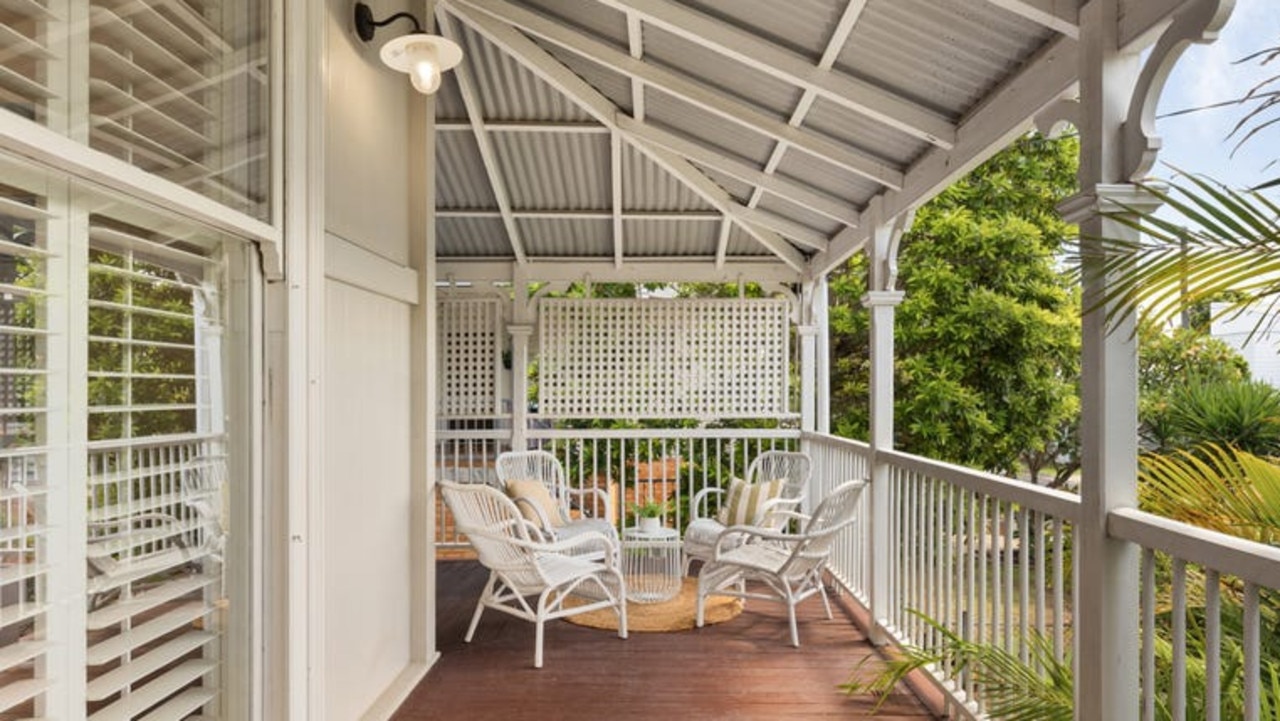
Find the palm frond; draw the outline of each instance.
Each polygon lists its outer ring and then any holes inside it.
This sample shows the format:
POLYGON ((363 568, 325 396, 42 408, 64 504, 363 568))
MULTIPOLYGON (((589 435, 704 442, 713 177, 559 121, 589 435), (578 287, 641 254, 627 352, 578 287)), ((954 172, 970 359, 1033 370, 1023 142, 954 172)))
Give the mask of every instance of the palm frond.
POLYGON ((1151 215, 1126 207, 1108 217, 1143 234, 1139 239, 1082 238, 1070 261, 1070 269, 1081 277, 1086 273, 1102 273, 1107 279, 1106 290, 1086 303, 1087 312, 1105 308, 1107 320, 1112 326, 1136 313, 1142 321, 1162 322, 1208 300, 1215 300, 1232 290, 1239 299, 1227 301, 1219 315, 1234 313, 1254 302, 1280 296, 1280 207, 1257 191, 1238 191, 1196 175, 1183 175, 1166 189, 1146 185, 1143 189, 1162 202, 1175 217, 1151 215))
POLYGON ((947 667, 955 677, 967 673, 981 690, 980 700, 988 717, 1001 721, 1070 721, 1073 717, 1074 702, 1071 659, 1059 659, 1055 654, 1052 640, 1032 630, 1024 640, 1029 661, 1024 662, 1019 655, 996 645, 965 640, 925 614, 911 610, 937 633, 938 643, 931 649, 908 646, 900 650, 900 655, 885 662, 880 672, 867 681, 857 680, 868 663, 860 662, 850 681, 839 687, 848 693, 874 693, 882 696, 873 710, 878 710, 892 690, 912 672, 936 666, 947 667))
POLYGON ((1190 451, 1148 455, 1140 459, 1140 497, 1144 508, 1154 513, 1203 527, 1265 543, 1280 541, 1280 466, 1271 460, 1226 446, 1207 444, 1190 451))

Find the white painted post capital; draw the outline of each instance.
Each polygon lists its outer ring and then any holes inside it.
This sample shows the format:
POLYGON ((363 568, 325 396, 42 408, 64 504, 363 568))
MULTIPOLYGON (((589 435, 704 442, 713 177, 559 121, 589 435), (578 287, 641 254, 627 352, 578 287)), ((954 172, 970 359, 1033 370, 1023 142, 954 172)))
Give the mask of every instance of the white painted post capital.
POLYGON ((1153 182, 1144 187, 1133 184, 1097 184, 1092 191, 1078 193, 1057 204, 1057 209, 1061 217, 1068 222, 1078 224, 1082 223, 1101 213, 1135 212, 1144 213, 1154 212, 1164 203, 1147 188, 1151 188, 1164 192, 1165 185, 1153 182))
POLYGON ((862 307, 891 306, 895 306, 900 305, 905 297, 905 291, 869 291, 862 296, 861 301, 862 307))
POLYGON ((507 326, 507 332, 514 338, 527 338, 533 334, 534 330, 534 326, 530 324, 513 324, 507 326))

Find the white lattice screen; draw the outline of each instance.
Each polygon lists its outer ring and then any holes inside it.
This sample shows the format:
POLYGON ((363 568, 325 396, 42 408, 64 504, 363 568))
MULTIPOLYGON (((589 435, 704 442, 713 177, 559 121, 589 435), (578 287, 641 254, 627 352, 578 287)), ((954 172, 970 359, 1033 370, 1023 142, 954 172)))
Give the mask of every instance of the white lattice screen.
POLYGON ((592 300, 556 299, 540 303, 539 412, 553 417, 700 418, 778 417, 787 414, 788 340, 788 305, 783 299, 610 299, 592 300))
POLYGON ((441 384, 437 411, 441 416, 455 418, 493 415, 499 412, 498 373, 501 361, 501 346, 499 339, 501 314, 498 298, 442 298, 438 303, 438 342, 441 384))

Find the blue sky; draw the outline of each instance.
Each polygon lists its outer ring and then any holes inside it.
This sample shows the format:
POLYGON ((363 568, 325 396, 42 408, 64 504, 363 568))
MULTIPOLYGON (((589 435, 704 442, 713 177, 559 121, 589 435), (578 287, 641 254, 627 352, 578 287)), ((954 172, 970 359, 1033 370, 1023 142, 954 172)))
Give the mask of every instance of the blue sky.
MULTIPOLYGON (((1280 45, 1280 0, 1236 0, 1235 10, 1217 41, 1209 45, 1194 45, 1186 51, 1172 73, 1161 99, 1158 114, 1238 98, 1263 79, 1280 73, 1280 60, 1263 67, 1255 61, 1238 65, 1233 62, 1261 49, 1280 45)), ((1235 142, 1224 138, 1243 114, 1241 107, 1227 107, 1157 120, 1157 129, 1163 140, 1160 158, 1152 174, 1166 178, 1172 174, 1165 162, 1186 171, 1204 174, 1234 187, 1243 187, 1280 174, 1280 164, 1267 167, 1267 163, 1280 158, 1280 127, 1254 136, 1232 159, 1231 152, 1235 142)))

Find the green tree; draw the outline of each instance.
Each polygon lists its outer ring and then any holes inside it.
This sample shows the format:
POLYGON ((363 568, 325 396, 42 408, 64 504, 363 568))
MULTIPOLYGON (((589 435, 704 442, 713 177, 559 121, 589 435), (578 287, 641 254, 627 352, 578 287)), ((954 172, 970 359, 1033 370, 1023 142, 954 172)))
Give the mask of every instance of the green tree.
POLYGON ((1237 351, 1223 341, 1210 337, 1200 328, 1178 328, 1166 333, 1154 322, 1144 322, 1139 327, 1139 427, 1143 445, 1150 450, 1162 450, 1186 444, 1178 440, 1179 433, 1173 418, 1175 391, 1194 379, 1197 383, 1212 384, 1245 381, 1249 378, 1248 364, 1237 351))
MULTIPOLYGON (((1011 472, 1021 463, 1040 469, 1068 439, 1078 411, 1079 340, 1078 303, 1068 278, 1057 269, 1056 255, 1075 230, 1056 213, 1055 205, 1074 191, 1078 145, 1074 138, 1054 140, 1032 135, 1022 138, 919 210, 913 229, 903 238, 898 263, 905 300, 898 310, 895 337, 897 445, 905 450, 989 470, 1011 472)), ((846 436, 863 437, 867 426, 867 317, 856 301, 865 290, 865 260, 858 258, 832 277, 833 427, 846 436)))

